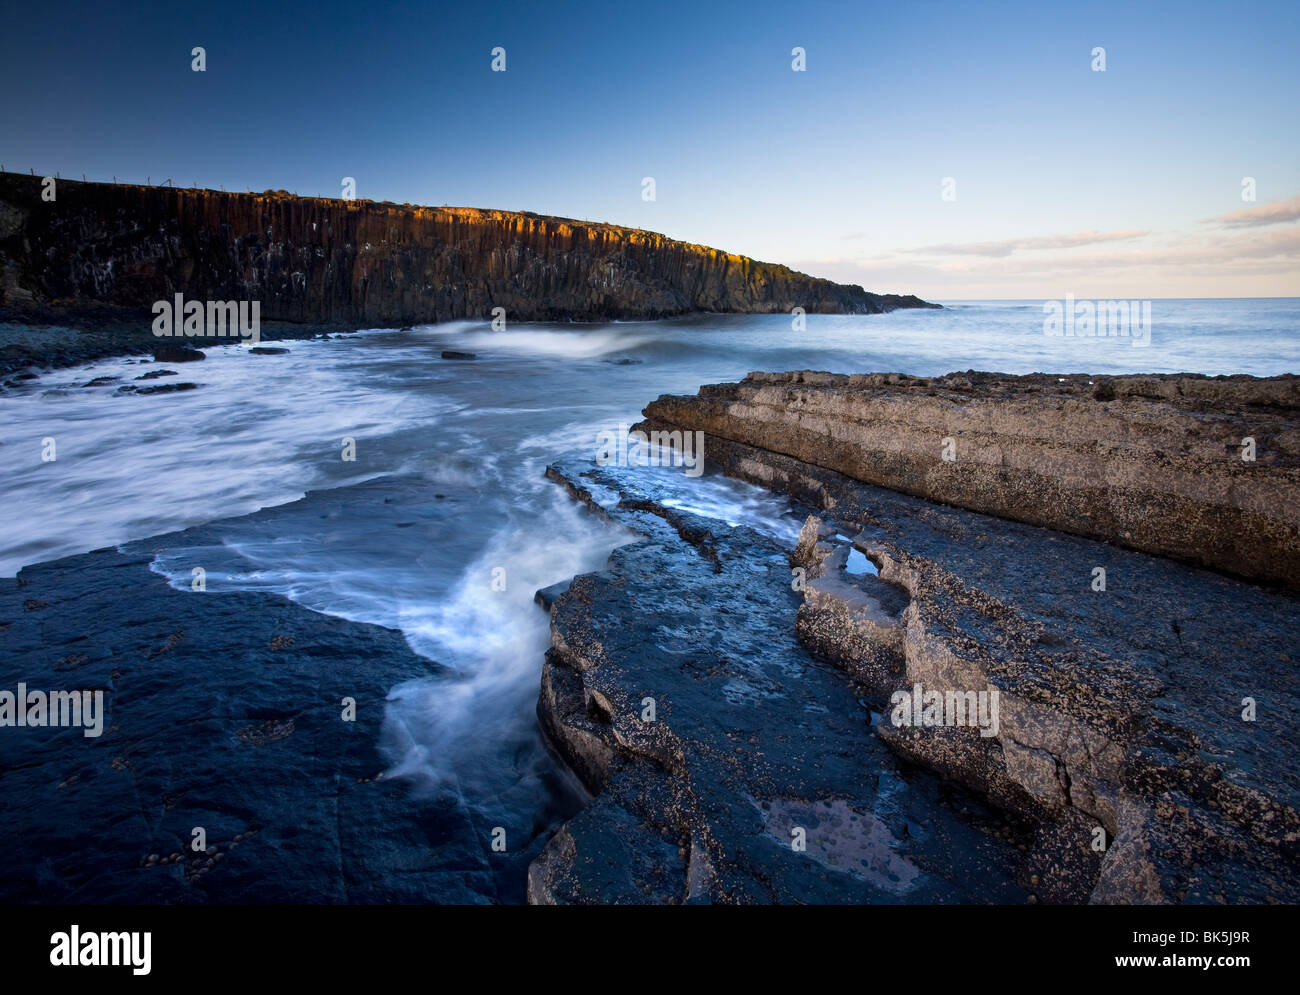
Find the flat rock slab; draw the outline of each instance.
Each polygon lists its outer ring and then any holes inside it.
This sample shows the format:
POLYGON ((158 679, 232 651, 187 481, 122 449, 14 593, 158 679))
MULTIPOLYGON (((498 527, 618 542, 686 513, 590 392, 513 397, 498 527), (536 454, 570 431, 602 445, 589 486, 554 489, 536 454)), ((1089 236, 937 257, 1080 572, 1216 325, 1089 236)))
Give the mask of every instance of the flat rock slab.
POLYGON ((698 396, 664 396, 647 406, 645 413, 657 429, 703 431, 710 438, 746 444, 914 496, 1106 541, 1300 590, 1300 377, 1209 377, 1186 374, 1138 376, 1044 375, 1013 376, 970 371, 926 379, 897 374, 839 374, 799 371, 749 374, 742 382, 701 387, 698 396))
POLYGON ((616 550, 603 572, 580 576, 552 602, 552 640, 539 701, 539 719, 559 751, 597 796, 559 831, 530 869, 529 899, 539 903, 1018 903, 1028 901, 1035 856, 1032 827, 998 813, 962 788, 901 763, 872 729, 872 719, 844 674, 812 658, 795 637, 794 618, 801 598, 792 588, 788 549, 764 534, 660 505, 653 472, 572 464, 547 471, 579 500, 644 537, 616 550))

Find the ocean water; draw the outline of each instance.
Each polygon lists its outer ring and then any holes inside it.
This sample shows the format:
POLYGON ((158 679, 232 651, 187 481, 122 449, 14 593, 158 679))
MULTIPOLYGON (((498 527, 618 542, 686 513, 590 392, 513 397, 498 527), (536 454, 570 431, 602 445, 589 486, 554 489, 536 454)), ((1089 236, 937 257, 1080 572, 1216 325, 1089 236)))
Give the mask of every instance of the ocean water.
MULTIPOLYGON (((948 307, 871 316, 809 316, 799 332, 788 316, 701 315, 661 322, 511 325, 506 331, 466 322, 286 343, 290 355, 254 356, 235 345, 205 350, 209 358, 156 382, 192 381, 200 389, 166 396, 115 395, 112 387, 84 387, 94 377, 131 379, 159 366, 122 358, 54 372, 0 393, 0 496, 0 573, 9 577, 26 564, 221 520, 219 545, 168 549, 154 565, 178 587, 188 587, 193 564, 205 567, 209 594, 235 589, 276 591, 313 610, 400 629, 414 650, 448 668, 445 675, 392 688, 384 733, 391 775, 407 778, 415 790, 452 790, 473 811, 543 811, 546 802, 537 772, 549 763, 532 717, 549 624, 532 597, 537 589, 599 567, 628 536, 586 514, 542 476, 547 463, 566 456, 595 454, 598 434, 638 421, 642 407, 661 393, 694 393, 701 384, 734 380, 753 370, 899 371, 924 376, 969 369, 1010 372, 1172 372, 1276 374, 1300 371, 1300 300, 1152 301, 1149 344, 1136 346, 1130 337, 1076 338, 1045 336, 1043 301, 947 302, 948 307), (368 489, 390 478, 456 503, 457 529, 434 540, 417 513, 400 522, 366 513, 368 489), (323 489, 337 493, 341 512, 327 516, 300 497, 323 489), (478 353, 474 362, 442 361, 443 348, 478 353), (56 460, 40 459, 45 439, 55 440, 56 460), (355 441, 355 461, 341 458, 346 438, 355 441)), ((709 516, 752 525, 793 542, 799 524, 785 500, 734 480, 665 471, 678 503, 709 516)))
POLYGON ((202 389, 182 394, 130 397, 83 385, 96 376, 118 376, 123 384, 153 367, 118 359, 44 374, 39 381, 0 391, 0 463, 7 514, 0 517, 0 575, 12 575, 21 565, 285 503, 313 488, 348 486, 379 474, 408 471, 494 491, 484 514, 521 513, 523 496, 502 481, 531 478, 550 459, 589 446, 595 426, 636 420, 643 405, 661 393, 694 393, 700 384, 737 379, 752 370, 820 369, 841 372, 896 371, 926 376, 967 369, 1009 372, 1174 372, 1275 374, 1300 371, 1300 299, 1153 301, 1149 345, 1136 347, 1131 339, 1046 337, 1042 301, 948 302, 945 311, 911 310, 872 316, 807 316, 804 331, 793 331, 789 316, 709 315, 646 323, 516 325, 498 333, 485 324, 455 323, 291 343, 289 356, 253 357, 233 346, 209 349, 206 363, 179 366, 174 381, 197 381, 202 389), (363 441, 352 464, 338 459, 344 435, 363 441), (443 347, 479 353, 474 363, 442 361, 443 347), (40 462, 40 439, 55 438, 57 461, 40 462))

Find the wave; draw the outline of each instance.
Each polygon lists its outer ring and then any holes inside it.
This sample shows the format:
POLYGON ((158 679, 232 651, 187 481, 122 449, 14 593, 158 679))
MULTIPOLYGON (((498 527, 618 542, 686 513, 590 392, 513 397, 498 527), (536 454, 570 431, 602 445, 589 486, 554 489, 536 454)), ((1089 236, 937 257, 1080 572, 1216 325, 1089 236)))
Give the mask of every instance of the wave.
POLYGON ((481 323, 450 323, 419 329, 431 337, 439 339, 450 338, 458 349, 467 348, 484 352, 577 359, 587 359, 634 351, 656 340, 655 336, 608 330, 602 326, 570 331, 559 331, 543 326, 532 325, 519 329, 494 330, 481 323))

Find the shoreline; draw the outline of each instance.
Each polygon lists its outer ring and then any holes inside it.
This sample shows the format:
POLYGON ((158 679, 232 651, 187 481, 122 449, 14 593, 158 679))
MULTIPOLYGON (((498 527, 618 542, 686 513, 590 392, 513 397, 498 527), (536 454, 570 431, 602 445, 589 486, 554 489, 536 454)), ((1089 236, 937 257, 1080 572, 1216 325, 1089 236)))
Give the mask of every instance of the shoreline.
MULTIPOLYGON (((708 467, 791 498, 805 520, 797 546, 665 503, 650 472, 565 459, 546 473, 587 509, 643 536, 615 550, 604 569, 536 593, 552 624, 537 700, 538 729, 591 797, 511 855, 516 891, 498 893, 483 825, 455 837, 469 869, 451 893, 433 875, 404 892, 410 900, 705 903, 1138 903, 1299 901, 1300 780, 1289 767, 1283 717, 1300 704, 1294 665, 1300 617, 1276 537, 1298 505, 1285 494, 1297 472, 1300 377, 951 374, 939 378, 770 372, 650 402, 638 431, 705 431, 708 467), (892 700, 928 692, 996 694, 997 711, 981 724, 892 723, 892 700), (1128 510, 1097 536, 1043 528, 1042 515, 1072 506, 1068 488, 1102 479, 1119 496, 1107 505, 1128 510), (1134 527, 1161 540, 1196 535, 1202 555, 1273 586, 1134 549, 1118 529, 1151 501, 1173 525, 1134 527), (1251 509, 1261 487, 1274 524, 1244 528, 1257 553, 1243 561, 1229 517, 1251 509), (1259 444, 1247 488, 1213 483, 1231 479, 1244 418, 1259 444), (1022 504, 991 516, 987 480, 1009 488, 1022 504), (960 441, 954 467, 939 452, 946 434, 960 441), (948 472, 964 473, 965 491, 944 490, 948 472), (1259 702, 1258 717, 1240 718, 1242 699, 1259 702), (1033 487, 1013 475, 1029 466, 1039 475, 1033 487), (1232 499, 1215 513, 1206 502, 1215 493, 1232 499)), ((280 882, 279 900, 383 901, 383 861, 421 860, 420 821, 473 825, 375 778, 378 725, 368 725, 366 754, 329 759, 327 718, 344 692, 319 682, 341 676, 321 661, 357 656, 344 682, 366 681, 369 724, 389 684, 435 668, 385 628, 316 613, 272 594, 178 591, 156 575, 127 602, 121 584, 179 532, 29 566, 0 586, 3 629, 15 663, 7 683, 55 689, 71 681, 105 691, 108 727, 86 757, 79 731, 25 747, 41 755, 5 764, 57 807, 131 778, 161 800, 163 835, 140 854, 137 828, 113 838, 111 876, 79 881, 73 901, 249 901, 268 874, 280 882), (352 807, 396 826, 373 867, 361 843, 335 840, 342 877, 312 877, 316 852, 283 829, 276 772, 305 767, 294 797, 315 812, 345 774, 352 807), (185 778, 167 768, 157 745, 171 719, 198 751, 222 742, 223 786, 203 792, 214 817, 189 813, 185 778), (174 859, 181 822, 217 819, 224 865, 174 859), (194 711, 191 676, 216 654, 227 664, 216 705, 194 711), (227 881, 232 842, 249 867, 227 881), (299 686, 285 694, 276 675, 286 662, 299 686), (261 794, 255 807, 242 798, 250 777, 261 794), (275 845, 245 846, 252 829, 275 845), (143 692, 150 709, 121 710, 143 692)), ((59 853, 13 842, 34 867, 105 851, 70 830, 59 853)), ((421 488, 378 481, 397 520, 421 488)), ((122 794, 93 802, 123 820, 136 818, 122 794)), ((36 901, 33 879, 12 882, 11 898, 36 901)), ((215 523, 186 530, 184 545, 201 544, 215 523)))
MULTIPOLYGON (((157 350, 169 347, 202 349, 241 343, 241 338, 229 336, 155 336, 151 330, 152 317, 144 312, 134 312, 126 316, 78 309, 42 311, 41 316, 0 307, 0 327, 0 345, 0 377, 36 370, 49 371, 90 364, 107 359, 152 355, 157 350)), ((368 330, 368 326, 302 324, 264 319, 261 323, 261 342, 296 341, 351 334, 368 330)))

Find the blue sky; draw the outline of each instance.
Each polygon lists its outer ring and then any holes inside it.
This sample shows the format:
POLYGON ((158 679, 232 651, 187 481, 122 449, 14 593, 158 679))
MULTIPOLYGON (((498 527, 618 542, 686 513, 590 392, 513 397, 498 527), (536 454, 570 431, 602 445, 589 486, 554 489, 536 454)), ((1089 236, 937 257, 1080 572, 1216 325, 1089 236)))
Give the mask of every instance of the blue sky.
POLYGON ((929 297, 1300 296, 1300 3, 1229 3, 540 3, 491 4, 229 4, 199 12, 173 4, 30 4, 8 12, 0 48, 0 162, 7 168, 68 175, 339 195, 343 176, 356 177, 357 196, 406 202, 520 209, 643 227, 887 292, 913 292, 929 297), (190 51, 205 47, 207 72, 192 72, 190 51), (491 72, 494 46, 505 47, 507 72, 491 72), (806 49, 806 72, 790 69, 795 46, 806 49), (642 200, 642 178, 655 177, 655 201, 642 200), (1241 199, 1244 177, 1255 178, 1255 201, 1241 199), (1091 69, 1097 46, 1105 47, 1106 71, 1091 69), (942 198, 944 177, 952 177, 955 200, 942 198))

